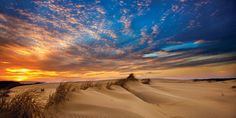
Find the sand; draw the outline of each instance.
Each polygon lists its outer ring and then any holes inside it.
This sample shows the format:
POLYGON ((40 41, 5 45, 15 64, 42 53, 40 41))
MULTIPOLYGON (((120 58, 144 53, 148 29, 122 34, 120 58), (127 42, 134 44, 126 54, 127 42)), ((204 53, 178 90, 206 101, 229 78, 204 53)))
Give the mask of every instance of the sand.
MULTIPOLYGON (((93 87, 86 90, 80 90, 76 89, 75 91, 71 93, 69 99, 64 103, 51 108, 48 116, 51 116, 59 118, 236 118, 236 89, 231 87, 236 85, 236 81, 234 80, 225 81, 217 82, 211 82, 203 81, 195 82, 188 80, 151 80, 151 84, 143 84, 137 81, 130 81, 126 83, 124 87, 117 85, 111 86, 111 90, 104 87, 93 87)), ((40 88, 44 88, 45 90, 42 94, 42 103, 46 103, 48 96, 54 92, 58 84, 40 84, 38 85, 22 86, 11 89, 12 95, 16 93, 25 89, 40 88)), ((73 83, 75 87, 80 83, 73 83)))

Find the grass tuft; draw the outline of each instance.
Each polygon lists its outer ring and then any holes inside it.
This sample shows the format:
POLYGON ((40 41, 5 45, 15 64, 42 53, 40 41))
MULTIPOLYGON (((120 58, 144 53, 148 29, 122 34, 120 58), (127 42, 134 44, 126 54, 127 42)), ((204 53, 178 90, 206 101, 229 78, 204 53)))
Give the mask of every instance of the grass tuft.
POLYGON ((0 112, 2 113, 3 112, 7 112, 9 108, 9 102, 6 97, 0 97, 0 112))
POLYGON ((137 80, 133 73, 132 73, 125 79, 121 79, 117 80, 114 84, 116 85, 120 85, 120 86, 124 87, 125 83, 129 81, 138 81, 138 78, 137 80))
POLYGON ((152 80, 148 79, 141 79, 141 81, 140 79, 141 83, 146 84, 150 84, 150 81, 152 80))
POLYGON ((89 87, 93 87, 93 82, 89 81, 86 81, 80 84, 80 88, 81 90, 85 90, 89 88, 89 87))
POLYGON ((236 89, 236 86, 235 85, 230 88, 235 89, 236 89))
POLYGON ((9 97, 9 95, 7 95, 11 92, 10 91, 9 89, 0 89, 0 97, 9 97))
POLYGON ((106 88, 110 90, 112 90, 111 86, 114 85, 114 82, 110 81, 109 80, 106 84, 106 88))
POLYGON ((0 104, 1 106, 0 111, 3 112, 7 113, 11 115, 11 117, 18 118, 44 118, 44 113, 43 108, 44 108, 38 99, 39 98, 39 94, 36 92, 36 89, 31 89, 33 90, 28 90, 22 93, 15 95, 13 98, 9 99, 5 98, 7 97, 1 97, 0 100, 0 104))
POLYGON ((74 87, 73 89, 71 84, 66 82, 67 83, 60 83, 58 87, 56 89, 55 93, 54 93, 51 95, 50 95, 47 103, 45 107, 46 109, 52 106, 57 105, 61 103, 63 103, 68 100, 68 96, 71 91, 74 91, 74 87))
POLYGON ((137 80, 133 73, 132 73, 125 79, 128 81, 137 81, 137 80))
POLYGON ((91 87, 96 87, 100 89, 102 88, 102 82, 96 82, 90 81, 86 81, 80 84, 80 88, 81 90, 85 90, 91 87))

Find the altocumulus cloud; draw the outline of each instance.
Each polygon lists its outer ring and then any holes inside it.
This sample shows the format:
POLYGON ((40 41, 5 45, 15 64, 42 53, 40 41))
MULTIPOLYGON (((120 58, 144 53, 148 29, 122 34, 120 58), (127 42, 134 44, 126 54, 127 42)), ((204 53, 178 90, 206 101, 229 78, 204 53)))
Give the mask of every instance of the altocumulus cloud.
MULTIPOLYGON (((45 78, 45 80, 57 80, 60 78, 71 79, 92 78, 90 79, 111 78, 113 74, 117 77, 122 77, 131 72, 137 73, 141 75, 149 74, 153 77, 164 76, 160 71, 165 71, 167 75, 168 69, 180 69, 184 67, 194 67, 193 70, 200 66, 219 67, 223 64, 229 65, 234 67, 236 54, 235 41, 236 36, 234 27, 228 27, 235 24, 234 5, 234 1, 227 2, 208 0, 204 2, 198 1, 176 1, 146 0, 119 1, 115 0, 105 1, 101 0, 91 1, 83 0, 57 1, 53 0, 43 1, 36 0, 32 1, 25 1, 13 0, 11 1, 2 1, 0 7, 0 78, 5 79, 28 79, 37 80, 45 78)), ((224 77, 231 77, 233 73, 225 73, 224 77)), ((177 70, 173 77, 178 76, 177 70)), ((229 66, 222 68, 227 70, 229 66)))

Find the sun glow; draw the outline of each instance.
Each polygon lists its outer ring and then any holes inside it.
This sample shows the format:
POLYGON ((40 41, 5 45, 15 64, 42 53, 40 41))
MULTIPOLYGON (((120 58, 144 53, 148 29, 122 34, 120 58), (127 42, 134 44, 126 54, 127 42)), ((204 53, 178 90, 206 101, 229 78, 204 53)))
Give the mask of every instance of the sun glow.
POLYGON ((28 77, 26 76, 16 76, 15 80, 18 81, 23 81, 28 80, 28 77))
POLYGON ((30 72, 30 69, 22 68, 17 69, 7 68, 6 71, 12 73, 17 73, 24 74, 30 72))
POLYGON ((54 71, 46 71, 34 69, 20 68, 8 68, 5 70, 9 73, 21 75, 41 75, 54 76, 59 75, 54 71))
POLYGON ((8 78, 12 80, 21 81, 30 80, 34 80, 38 78, 47 77, 53 77, 58 76, 58 73, 54 71, 47 71, 36 69, 20 68, 6 68, 5 71, 7 75, 7 79, 8 78))

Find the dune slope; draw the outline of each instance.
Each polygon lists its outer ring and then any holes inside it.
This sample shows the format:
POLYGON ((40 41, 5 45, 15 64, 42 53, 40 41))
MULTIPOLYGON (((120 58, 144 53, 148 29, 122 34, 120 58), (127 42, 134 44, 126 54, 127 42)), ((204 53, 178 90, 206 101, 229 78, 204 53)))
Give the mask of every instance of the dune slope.
MULTIPOLYGON (((151 80, 150 84, 143 84, 138 81, 127 81, 123 86, 117 85, 112 85, 110 90, 105 87, 105 83, 101 86, 91 87, 85 90, 78 89, 80 82, 73 83, 73 85, 76 89, 75 91, 71 92, 68 100, 63 103, 50 108, 47 113, 45 117, 68 118, 137 118, 214 118, 236 118, 236 111, 235 113, 236 106, 236 89, 232 86, 236 86, 236 81, 234 80, 215 82, 200 81, 200 82, 187 81, 175 80, 151 80)), ((39 85, 23 86, 11 89, 13 94, 24 89, 40 88, 44 88, 45 90, 42 94, 42 104, 46 102, 49 95, 54 92, 58 84, 43 84, 39 85)))

